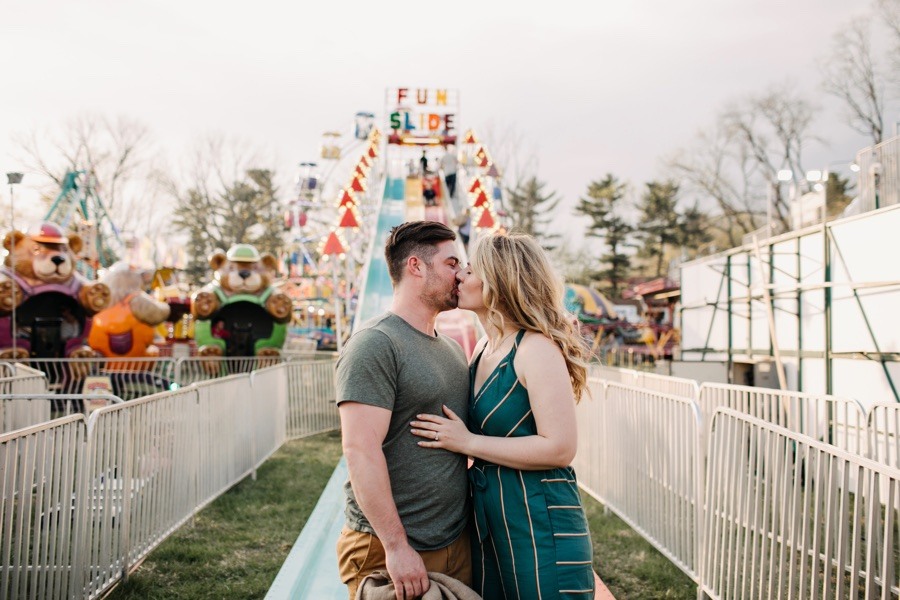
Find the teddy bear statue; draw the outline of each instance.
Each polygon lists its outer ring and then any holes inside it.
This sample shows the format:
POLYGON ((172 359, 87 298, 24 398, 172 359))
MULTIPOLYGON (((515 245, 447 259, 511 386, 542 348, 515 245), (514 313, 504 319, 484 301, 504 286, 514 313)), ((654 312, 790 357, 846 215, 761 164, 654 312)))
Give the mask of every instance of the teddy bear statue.
POLYGON ((195 319, 195 338, 200 356, 242 356, 279 357, 286 337, 287 325, 292 317, 292 301, 287 295, 275 289, 271 284, 277 269, 277 260, 269 253, 260 254, 254 246, 247 244, 235 244, 227 252, 215 251, 208 260, 214 272, 214 281, 192 295, 191 311, 195 319))
POLYGON ((8 253, 0 272, 0 358, 83 358, 100 356, 85 343, 91 328, 91 317, 110 305, 110 289, 105 283, 87 281, 76 269, 76 261, 83 244, 82 239, 76 234, 65 235, 60 226, 50 222, 42 222, 27 232, 13 231, 5 236, 4 245, 8 253), (12 321, 15 313, 15 329, 12 321))
POLYGON ((112 265, 101 278, 101 282, 107 285, 110 289, 112 305, 100 312, 93 318, 92 326, 88 339, 89 346, 107 357, 125 357, 132 358, 148 356, 152 357, 159 356, 159 349, 154 343, 155 327, 167 319, 170 312, 169 304, 155 300, 143 290, 143 277, 141 272, 121 261, 112 265))

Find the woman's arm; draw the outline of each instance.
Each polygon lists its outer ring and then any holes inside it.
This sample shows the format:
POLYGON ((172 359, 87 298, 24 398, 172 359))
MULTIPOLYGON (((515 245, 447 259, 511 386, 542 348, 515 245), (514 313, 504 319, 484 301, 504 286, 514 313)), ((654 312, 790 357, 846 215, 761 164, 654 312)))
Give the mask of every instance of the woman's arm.
POLYGON ((425 447, 440 448, 471 456, 500 465, 525 470, 535 470, 568 466, 574 457, 577 443, 574 395, 565 362, 559 347, 547 337, 529 332, 520 344, 513 364, 520 384, 527 387, 532 410, 537 426, 537 435, 505 438, 472 434, 458 417, 445 407, 446 418, 434 415, 419 415, 418 420, 411 423, 413 433, 424 439, 418 443, 425 447))

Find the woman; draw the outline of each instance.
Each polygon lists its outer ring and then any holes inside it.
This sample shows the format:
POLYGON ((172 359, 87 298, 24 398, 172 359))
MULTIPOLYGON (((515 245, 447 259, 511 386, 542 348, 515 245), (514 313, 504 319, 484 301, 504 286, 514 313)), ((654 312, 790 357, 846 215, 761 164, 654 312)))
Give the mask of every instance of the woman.
POLYGON ((474 311, 488 334, 477 344, 470 368, 470 411, 468 428, 451 410, 444 408, 445 416, 421 415, 411 425, 422 446, 466 454, 474 459, 471 476, 477 540, 473 545, 474 588, 486 599, 591 598, 594 593, 591 540, 571 464, 576 448, 575 404, 586 386, 588 352, 570 316, 562 309, 563 290, 543 251, 531 236, 494 234, 477 242, 471 265, 459 273, 459 307, 474 311))

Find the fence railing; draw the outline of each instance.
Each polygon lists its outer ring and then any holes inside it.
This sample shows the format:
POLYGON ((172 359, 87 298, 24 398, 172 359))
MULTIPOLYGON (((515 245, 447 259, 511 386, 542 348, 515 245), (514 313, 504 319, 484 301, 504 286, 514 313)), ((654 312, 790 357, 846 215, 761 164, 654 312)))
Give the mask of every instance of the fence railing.
POLYGON ((609 382, 622 383, 634 385, 640 381, 640 372, 631 369, 609 366, 602 364, 592 363, 588 372, 588 377, 600 380, 604 382, 609 382))
POLYGON ((862 150, 857 154, 856 163, 860 166, 858 179, 859 189, 859 212, 864 212, 900 203, 900 137, 894 137, 884 141, 880 144, 862 150))
POLYGON ((312 361, 333 361, 336 356, 334 352, 316 352, 311 355, 270 357, 196 357, 90 358, 68 359, 28 359, 27 364, 0 361, 7 371, 3 376, 44 375, 49 391, 71 394, 85 393, 85 383, 90 382, 89 377, 108 378, 114 395, 129 400, 212 379, 250 372, 277 364, 296 362, 305 363, 312 361))
POLYGON ((895 468, 900 468, 900 403, 890 402, 892 403, 876 403, 869 407, 867 419, 867 423, 869 434, 869 457, 881 464, 885 464, 895 468))
POLYGON ((700 504, 697 499, 702 497, 702 450, 700 444, 701 419, 696 403, 691 399, 639 388, 632 385, 604 382, 597 378, 590 378, 591 399, 584 398, 579 404, 579 447, 574 465, 582 488, 602 502, 647 539, 695 581, 699 580, 698 564, 700 541, 700 504))
MULTIPOLYGON (((646 537, 712 597, 815 597, 854 598, 861 589, 870 597, 900 597, 897 521, 900 472, 891 466, 896 459, 900 409, 878 406, 860 417, 858 403, 831 398, 732 386, 729 395, 709 385, 705 418, 699 400, 675 392, 683 382, 673 380, 666 393, 633 385, 642 373, 618 374, 633 383, 610 382, 613 373, 591 370, 590 396, 578 404, 579 447, 575 462, 581 485, 646 537), (734 409, 753 411, 776 422, 770 423, 734 409), (860 456, 867 451, 886 465, 860 456)), ((89 420, 78 414, 0 435, 0 598, 98 598, 173 531, 230 486, 252 473, 286 439, 338 427, 332 360, 287 362, 243 374, 229 375, 92 411, 89 420)), ((651 375, 648 385, 664 388, 668 384, 651 375)))
POLYGON ((292 439, 298 437, 336 429, 340 426, 335 405, 336 394, 333 362, 318 361, 316 362, 295 362, 286 364, 288 401, 286 420, 286 435, 292 439))
MULTIPOLYGON (((19 397, 0 402, 0 433, 14 430, 49 421, 51 417, 51 405, 46 402, 31 402, 27 399, 19 397)), ((46 394, 48 390, 46 378, 43 373, 16 365, 11 376, 0 378, 0 395, 12 395, 19 396, 29 394, 46 394)))
POLYGON ((702 413, 707 422, 718 407, 727 407, 835 446, 862 456, 867 456, 868 436, 866 410, 857 400, 828 395, 821 395, 756 387, 709 383, 703 383, 700 387, 699 402, 702 413))
POLYGON ((900 547, 896 533, 900 511, 900 471, 732 409, 719 408, 712 419, 708 454, 709 466, 706 487, 706 515, 702 591, 713 598, 897 598, 900 591, 900 547))
POLYGON ((73 500, 81 497, 81 480, 78 476, 84 459, 85 421, 83 415, 75 415, 55 421, 27 427, 12 434, 0 435, 0 545, 0 598, 69 598, 78 586, 79 562, 82 558, 78 537, 84 526, 83 507, 73 500))
POLYGON ((699 398, 700 388, 696 381, 689 379, 662 375, 646 372, 638 372, 637 385, 642 388, 667 394, 671 394, 691 399, 695 399, 699 398))
POLYGON ((288 438, 339 426, 333 393, 333 358, 323 361, 289 361, 248 374, 231 375, 93 410, 87 422, 81 413, 0 435, 0 598, 92 599, 100 597, 161 542, 199 510, 254 470, 288 438), (288 428, 288 414, 312 413, 288 428))
POLYGON ((900 404, 873 405, 866 414, 859 402, 842 398, 738 386, 704 384, 692 399, 686 382, 633 371, 591 367, 589 392, 578 405, 578 450, 574 464, 582 487, 633 527, 696 582, 703 595, 714 598, 805 597, 840 598, 873 597, 900 598, 900 525, 897 520, 900 469, 900 404), (738 415, 743 422, 726 431, 720 413, 738 415), (662 392, 640 387, 640 383, 668 391, 662 392))

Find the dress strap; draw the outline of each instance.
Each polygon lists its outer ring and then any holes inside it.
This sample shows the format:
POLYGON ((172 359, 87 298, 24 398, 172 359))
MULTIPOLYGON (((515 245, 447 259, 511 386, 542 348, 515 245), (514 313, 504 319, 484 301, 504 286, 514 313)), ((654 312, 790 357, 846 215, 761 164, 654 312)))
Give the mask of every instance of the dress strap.
POLYGON ((481 358, 485 351, 488 344, 485 344, 474 358, 470 364, 470 368, 477 368, 481 358))
POLYGON ((526 330, 525 329, 521 329, 517 334, 515 338, 513 346, 513 350, 517 350, 518 346, 520 343, 526 332, 526 330))

